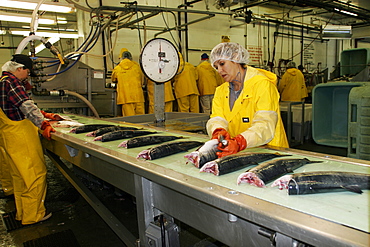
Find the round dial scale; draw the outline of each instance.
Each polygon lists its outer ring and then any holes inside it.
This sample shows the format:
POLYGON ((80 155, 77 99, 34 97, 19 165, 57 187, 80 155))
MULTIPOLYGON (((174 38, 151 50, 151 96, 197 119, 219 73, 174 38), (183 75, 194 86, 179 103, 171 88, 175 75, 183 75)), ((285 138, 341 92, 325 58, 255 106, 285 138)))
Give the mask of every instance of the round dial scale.
POLYGON ((147 77, 151 80, 157 83, 163 83, 168 81, 172 79, 177 74, 179 66, 179 55, 177 50, 175 46, 171 42, 166 39, 160 38, 154 38, 146 43, 141 52, 139 60, 142 70, 147 77))

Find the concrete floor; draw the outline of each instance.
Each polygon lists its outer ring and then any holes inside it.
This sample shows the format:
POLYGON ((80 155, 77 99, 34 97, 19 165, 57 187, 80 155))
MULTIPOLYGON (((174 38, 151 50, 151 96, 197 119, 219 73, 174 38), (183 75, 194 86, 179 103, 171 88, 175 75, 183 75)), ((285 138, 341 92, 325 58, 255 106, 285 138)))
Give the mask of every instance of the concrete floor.
MULTIPOLYGON (((46 207, 53 212, 53 217, 44 222, 7 232, 2 222, 0 222, 0 246, 15 247, 22 247, 24 242, 58 232, 71 229, 76 237, 80 246, 93 247, 113 247, 125 246, 121 240, 116 235, 82 197, 76 192, 72 186, 63 176, 52 163, 47 158, 48 178, 47 176, 48 189, 46 201, 46 207)), ((76 173, 84 183, 105 205, 134 235, 138 237, 138 233, 136 219, 136 210, 134 198, 126 193, 119 191, 112 186, 100 180, 96 180, 89 175, 82 173, 75 169, 76 173)), ((216 247, 224 245, 180 222, 176 222, 180 229, 180 240, 181 246, 192 247, 216 247)), ((311 140, 293 148, 342 156, 346 156, 346 149, 317 145, 311 140)), ((14 199, 0 199, 0 213, 14 211, 14 199)))

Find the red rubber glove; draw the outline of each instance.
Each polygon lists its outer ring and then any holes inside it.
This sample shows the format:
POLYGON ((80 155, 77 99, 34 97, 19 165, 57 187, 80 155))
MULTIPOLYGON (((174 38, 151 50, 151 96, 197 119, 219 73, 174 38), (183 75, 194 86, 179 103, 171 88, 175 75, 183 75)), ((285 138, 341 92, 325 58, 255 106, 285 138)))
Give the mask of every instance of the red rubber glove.
POLYGON ((229 134, 225 129, 221 128, 218 128, 214 130, 212 134, 212 138, 210 139, 219 139, 219 137, 220 135, 224 137, 224 139, 230 139, 230 135, 229 134))
POLYGON ((219 143, 218 148, 221 152, 217 152, 216 154, 218 157, 219 158, 232 154, 234 154, 240 151, 245 149, 247 145, 246 139, 241 135, 240 134, 235 137, 236 138, 226 139, 228 142, 229 143, 225 146, 224 147, 223 143, 219 143))
POLYGON ((40 110, 44 117, 52 120, 59 121, 64 120, 60 115, 52 113, 48 113, 42 110, 40 110))
POLYGON ((42 131, 43 129, 43 134, 42 132, 43 137, 49 140, 51 140, 51 132, 56 132, 56 130, 51 126, 49 122, 44 120, 42 123, 41 128, 42 131))

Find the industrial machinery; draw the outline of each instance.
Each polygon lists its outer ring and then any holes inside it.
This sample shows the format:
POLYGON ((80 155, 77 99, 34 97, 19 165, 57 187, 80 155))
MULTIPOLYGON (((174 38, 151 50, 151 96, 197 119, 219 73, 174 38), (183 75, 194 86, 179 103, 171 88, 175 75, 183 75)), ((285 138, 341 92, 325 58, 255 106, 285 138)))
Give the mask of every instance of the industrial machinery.
POLYGON ((93 115, 88 112, 89 107, 97 118, 101 115, 115 116, 115 89, 105 88, 105 74, 103 70, 96 70, 85 64, 77 60, 67 60, 67 64, 62 65, 56 59, 50 58, 43 58, 39 57, 34 61, 36 72, 40 76, 31 80, 34 87, 32 91, 32 96, 34 100, 41 108, 51 109, 66 109, 66 111, 89 115, 93 115), (58 65, 60 67, 57 71, 58 65))

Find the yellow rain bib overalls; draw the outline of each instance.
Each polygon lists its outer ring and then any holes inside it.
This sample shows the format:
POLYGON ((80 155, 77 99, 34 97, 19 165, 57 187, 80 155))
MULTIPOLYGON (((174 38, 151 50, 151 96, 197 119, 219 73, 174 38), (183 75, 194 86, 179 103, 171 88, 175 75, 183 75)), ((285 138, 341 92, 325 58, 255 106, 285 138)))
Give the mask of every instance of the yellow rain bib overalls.
POLYGON ((23 225, 36 223, 44 217, 45 213, 45 209, 44 202, 46 194, 46 169, 42 147, 38 134, 38 129, 30 120, 26 119, 19 121, 10 120, 0 108, 0 146, 1 170, 2 182, 4 187, 4 192, 10 191, 13 185, 16 209, 16 220, 21 220, 23 225), (11 180, 9 175, 11 175, 11 180))

